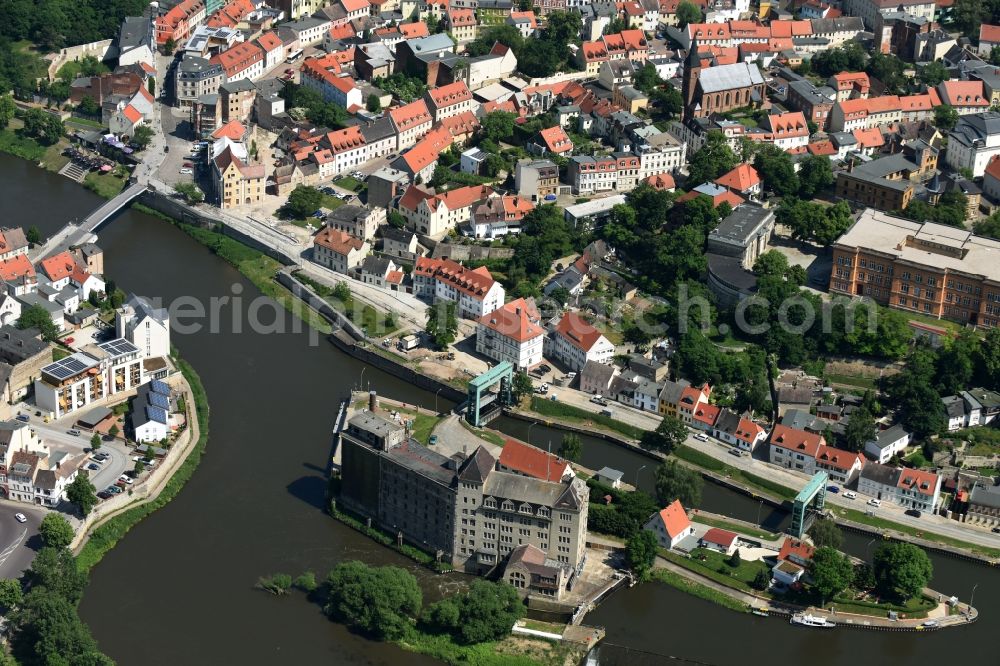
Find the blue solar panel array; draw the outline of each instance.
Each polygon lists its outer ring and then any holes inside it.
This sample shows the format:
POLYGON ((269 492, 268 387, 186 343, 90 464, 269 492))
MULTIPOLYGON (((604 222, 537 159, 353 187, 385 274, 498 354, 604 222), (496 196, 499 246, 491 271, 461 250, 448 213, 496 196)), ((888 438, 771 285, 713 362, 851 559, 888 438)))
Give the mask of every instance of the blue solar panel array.
POLYGON ((169 386, 163 382, 159 380, 154 379, 150 381, 150 387, 153 392, 166 396, 169 396, 170 392, 169 386))
POLYGON ((158 393, 152 392, 149 395, 149 402, 154 406, 165 410, 169 410, 169 402, 168 397, 158 393))
POLYGON ((146 406, 146 414, 149 419, 160 423, 167 424, 167 414, 165 410, 161 408, 151 405, 146 406))

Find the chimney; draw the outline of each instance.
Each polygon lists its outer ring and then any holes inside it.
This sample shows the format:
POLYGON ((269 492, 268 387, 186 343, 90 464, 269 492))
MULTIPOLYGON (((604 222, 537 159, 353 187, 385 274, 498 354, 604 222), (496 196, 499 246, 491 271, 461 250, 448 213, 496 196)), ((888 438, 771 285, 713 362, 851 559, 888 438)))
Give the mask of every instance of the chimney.
POLYGON ((369 392, 369 411, 373 412, 377 411, 377 393, 374 389, 369 392))

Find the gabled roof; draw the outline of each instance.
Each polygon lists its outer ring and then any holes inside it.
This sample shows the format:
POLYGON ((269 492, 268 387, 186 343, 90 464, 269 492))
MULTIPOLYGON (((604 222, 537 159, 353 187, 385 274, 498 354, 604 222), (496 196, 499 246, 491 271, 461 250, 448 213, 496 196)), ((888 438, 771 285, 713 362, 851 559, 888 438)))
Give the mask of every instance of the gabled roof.
POLYGON ((313 244, 325 247, 338 254, 346 256, 352 251, 361 250, 364 245, 364 241, 342 231, 336 230, 331 227, 326 227, 313 238, 313 244))
POLYGON ((666 532, 671 538, 675 538, 680 534, 691 527, 691 523, 679 499, 675 499, 672 503, 660 511, 658 514, 666 532))
POLYGON ((825 444, 824 438, 820 435, 792 428, 778 423, 774 428, 771 435, 771 445, 799 452, 814 458, 820 447, 825 444))
POLYGON ((412 148, 399 158, 404 161, 412 174, 418 173, 436 161, 439 155, 451 145, 453 138, 451 134, 446 128, 439 126, 427 132, 412 148))
POLYGON ((570 463, 555 455, 514 439, 506 439, 498 461, 500 465, 530 477, 552 482, 560 482, 566 473, 570 463))
POLYGON ((817 462, 828 467, 832 467, 845 472, 852 469, 859 461, 863 467, 865 461, 864 457, 857 453, 854 453, 824 445, 818 448, 815 458, 817 462))
POLYGON ((787 537, 783 542, 777 558, 780 562, 792 556, 801 561, 807 561, 811 560, 815 550, 815 548, 806 542, 787 537))
POLYGON ((922 470, 905 468, 900 470, 899 478, 896 484, 898 488, 909 490, 925 495, 933 495, 938 483, 938 475, 934 473, 922 470))
POLYGON ((557 125, 540 131, 539 134, 545 145, 549 151, 557 154, 572 151, 574 145, 563 128, 557 125))
POLYGON ((18 280, 25 277, 35 277, 35 270, 27 256, 24 254, 20 254, 8 259, 0 262, 0 279, 10 282, 18 280))
POLYGON ((979 41, 981 45, 983 42, 990 43, 1000 43, 1000 26, 991 25, 984 23, 982 23, 980 29, 979 41))
POLYGON ((135 107, 129 104, 122 109, 122 113, 130 122, 134 124, 140 122, 142 119, 142 115, 135 107))
POLYGON ((938 90, 943 102, 954 107, 982 107, 987 108, 992 104, 985 92, 983 81, 979 80, 962 81, 958 80, 950 80, 939 83, 938 90))
POLYGON ((727 549, 731 546, 738 537, 736 533, 726 530, 718 528, 711 528, 701 537, 701 541, 720 546, 727 549))
POLYGON ((480 324, 520 344, 544 335, 545 331, 539 324, 540 316, 533 301, 528 301, 523 298, 519 298, 484 316, 479 319, 480 324))
POLYGON ((472 94, 465 82, 460 80, 446 85, 430 89, 428 93, 436 108, 442 108, 472 100, 472 94))
POLYGON ((234 141, 241 141, 246 133, 246 128, 238 121, 234 119, 224 125, 213 132, 211 136, 215 139, 226 137, 234 141))
POLYGON ((425 101, 421 99, 391 110, 388 113, 398 131, 403 131, 408 130, 425 123, 432 123, 432 118, 425 101))
POLYGON ((571 344, 585 352, 589 352, 601 339, 606 340, 601 332, 583 319, 577 312, 567 312, 560 320, 555 332, 571 344))
POLYGON ((743 193, 760 184, 761 180, 755 168, 749 164, 744 163, 738 165, 733 169, 715 180, 715 184, 743 193))
POLYGON ((76 263, 69 251, 65 251, 40 261, 40 267, 43 273, 53 282, 70 277, 73 273, 76 267, 76 263))
POLYGON ((426 24, 422 22, 414 22, 400 24, 396 27, 406 39, 411 39, 425 37, 429 36, 429 31, 426 24))

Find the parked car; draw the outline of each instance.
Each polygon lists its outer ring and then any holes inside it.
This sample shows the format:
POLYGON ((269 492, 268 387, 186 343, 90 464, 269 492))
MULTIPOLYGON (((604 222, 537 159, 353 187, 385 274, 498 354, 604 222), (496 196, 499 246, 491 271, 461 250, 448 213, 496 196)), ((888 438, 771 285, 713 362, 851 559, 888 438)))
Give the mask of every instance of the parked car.
POLYGON ((734 448, 729 448, 728 451, 731 454, 738 457, 742 455, 742 451, 740 449, 734 448))
POLYGON ((852 499, 850 500, 856 499, 857 495, 854 491, 846 491, 841 495, 846 499, 852 499))
POLYGON ((108 499, 112 497, 113 495, 105 490, 103 490, 97 493, 97 497, 101 499, 108 499))
POLYGON ((189 175, 193 173, 192 169, 188 168, 181 168, 178 173, 182 174, 189 175))
POLYGON ((70 345, 68 344, 73 344, 75 340, 73 337, 68 337, 63 340, 64 344, 70 345))
POLYGON ((907 509, 904 513, 909 516, 919 518, 922 516, 922 511, 915 509, 907 509))
POLYGON ((23 513, 17 512, 19 513, 15 513, 15 518, 19 523, 23 523, 27 522, 27 518, 23 513))
POLYGON ((98 464, 94 463, 89 463, 86 467, 86 469, 93 471, 98 471, 100 470, 100 466, 98 464))
POLYGON ((881 503, 879 499, 873 498, 872 498, 867 501, 867 505, 875 507, 879 507, 881 503))
POLYGON ((125 474, 122 474, 119 478, 118 480, 129 485, 133 484, 133 479, 125 474))
POLYGON ((16 418, 18 420, 26 423, 28 422, 30 417, 27 415, 23 414, 19 414, 16 418))
POLYGON ((996 533, 1000 534, 1000 527, 994 527, 992 530, 993 533, 996 533))
POLYGON ((840 490, 838 486, 834 485, 831 485, 827 487, 827 491, 833 493, 839 493, 840 490))
POLYGON ((709 438, 707 434, 703 433, 699 433, 695 435, 694 436, 695 439, 703 442, 707 442, 709 438))

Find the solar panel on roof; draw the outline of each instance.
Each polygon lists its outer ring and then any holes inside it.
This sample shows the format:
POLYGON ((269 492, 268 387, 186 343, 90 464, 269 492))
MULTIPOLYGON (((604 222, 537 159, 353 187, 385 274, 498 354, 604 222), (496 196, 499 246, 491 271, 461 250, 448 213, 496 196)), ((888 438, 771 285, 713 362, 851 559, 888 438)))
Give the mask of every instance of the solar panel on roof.
POLYGON ((170 392, 169 386, 165 383, 159 380, 154 379, 150 381, 150 386, 151 390, 157 393, 164 395, 169 396, 170 392))
POLYGON ((166 411, 156 406, 148 405, 146 408, 146 414, 149 419, 160 423, 167 424, 167 415, 166 411))
POLYGON ((149 401, 152 405, 166 410, 169 409, 169 402, 167 396, 158 393, 152 392, 149 395, 149 401))
POLYGON ((114 356, 119 356, 139 352, 138 348, 130 342, 122 338, 117 339, 102 343, 98 346, 103 350, 114 356))
POLYGON ((93 364, 88 365, 74 355, 60 360, 45 367, 43 371, 61 380, 83 372, 93 364))

